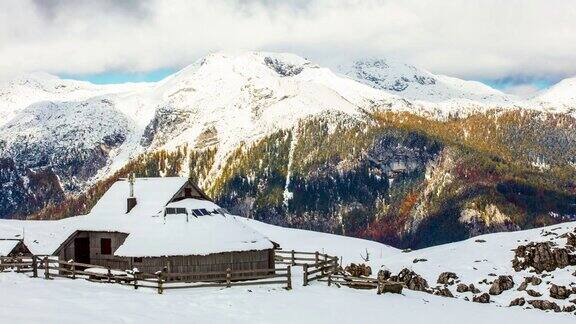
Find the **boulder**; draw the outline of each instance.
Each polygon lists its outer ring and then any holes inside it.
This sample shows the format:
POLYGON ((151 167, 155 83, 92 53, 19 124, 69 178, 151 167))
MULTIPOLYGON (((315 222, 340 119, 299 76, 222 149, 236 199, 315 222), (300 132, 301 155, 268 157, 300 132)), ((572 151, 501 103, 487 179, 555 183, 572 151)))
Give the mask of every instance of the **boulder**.
POLYGON ((576 311, 576 306, 572 305, 567 305, 569 306, 564 306, 562 310, 564 312, 572 312, 576 311))
POLYGON ((437 280, 437 284, 453 285, 455 280, 459 278, 458 277, 455 273, 451 272, 444 272, 440 274, 437 280))
POLYGON ((460 283, 457 286, 456 291, 460 293, 469 292, 473 292, 471 293, 476 294, 480 293, 480 290, 475 287, 474 284, 464 285, 466 284, 460 283))
POLYGON ((552 284, 550 288, 550 297, 554 298, 555 299, 567 299, 572 293, 571 289, 567 288, 564 286, 560 286, 553 284, 552 284))
POLYGON ((542 294, 538 292, 531 289, 527 289, 529 290, 526 290, 526 292, 529 296, 534 297, 541 297, 542 295, 542 294))
POLYGON ((527 302, 533 307, 537 309, 544 310, 552 310, 555 312, 560 312, 561 310, 559 306, 555 303, 547 300, 531 300, 527 302))
POLYGON ((469 287, 470 292, 474 293, 472 294, 477 294, 481 292, 480 290, 476 288, 473 284, 470 284, 469 287))
POLYGON ((512 266, 517 272, 529 268, 533 268, 537 273, 541 273, 543 271, 552 271, 558 268, 563 268, 572 265, 576 265, 576 255, 571 255, 569 250, 565 248, 554 248, 551 242, 541 242, 535 243, 533 242, 526 245, 520 245, 515 250, 515 255, 512 261, 512 266))
POLYGON ((520 297, 515 299, 510 302, 509 307, 516 306, 524 306, 526 302, 524 298, 520 297))
POLYGON ((517 289, 518 291, 522 291, 526 290, 528 286, 528 282, 527 281, 523 281, 517 289))
POLYGON ((542 283, 542 279, 539 278, 535 276, 530 276, 532 277, 525 277, 523 282, 520 285, 517 290, 519 291, 523 291, 526 290, 529 284, 535 285, 539 285, 542 283))
POLYGON ((454 297, 450 290, 446 287, 442 287, 444 288, 436 288, 434 291, 434 295, 436 295, 440 296, 453 298, 454 297))
POLYGON ((462 283, 460 283, 459 285, 458 283, 456 290, 458 293, 462 293, 467 292, 469 291, 469 287, 466 285, 462 283))
POLYGON ((399 274, 395 278, 397 281, 402 282, 406 285, 407 289, 418 291, 423 291, 428 292, 429 286, 426 280, 417 274, 413 271, 406 268, 401 270, 399 274))
POLYGON ((503 291, 508 290, 513 288, 514 284, 514 282, 511 276, 499 276, 493 283, 491 287, 490 286, 489 294, 492 295, 500 295, 503 291))
POLYGON ((527 277, 526 280, 531 284, 536 286, 541 284, 543 280, 538 277, 534 276, 531 277, 527 277))
POLYGON ((403 285, 402 283, 394 282, 385 282, 380 284, 379 283, 377 294, 390 293, 400 294, 402 293, 403 285))
POLYGON ((418 259, 414 259, 413 262, 413 263, 424 262, 428 261, 427 259, 423 258, 416 258, 418 259))
POLYGON ((490 301, 490 295, 486 293, 483 293, 480 295, 473 296, 473 302, 482 303, 489 303, 490 301))
POLYGON ((372 273, 371 267, 365 264, 358 264, 352 263, 344 268, 345 272, 354 277, 357 277, 370 276, 372 273))

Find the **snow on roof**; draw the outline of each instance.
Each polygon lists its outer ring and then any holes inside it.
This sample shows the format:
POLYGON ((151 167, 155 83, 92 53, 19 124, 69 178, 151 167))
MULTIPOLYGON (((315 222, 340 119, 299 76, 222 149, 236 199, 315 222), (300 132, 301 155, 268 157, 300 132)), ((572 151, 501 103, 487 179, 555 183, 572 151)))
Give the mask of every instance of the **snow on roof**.
MULTIPOLYGON (((137 201, 136 206, 131 210, 129 214, 134 215, 136 214, 146 216, 154 215, 161 211, 164 207, 177 192, 188 180, 186 177, 163 177, 161 178, 136 178, 134 184, 134 195, 137 201)), ((126 214, 126 201, 129 196, 130 190, 130 183, 126 180, 119 180, 111 186, 109 190, 104 194, 90 212, 91 215, 96 215, 100 216, 122 214, 126 214)))
POLYGON ((114 253, 119 256, 143 257, 148 256, 202 255, 230 251, 238 251, 261 250, 273 248, 273 244, 265 237, 230 215, 213 214, 208 216, 194 216, 189 212, 194 209, 206 209, 211 212, 221 207, 209 201, 194 199, 186 199, 181 201, 170 204, 166 207, 175 207, 186 208, 190 215, 169 215, 150 218, 151 224, 147 225, 140 223, 130 233, 123 245, 114 253))
MULTIPOLYGON (((143 257, 148 256, 205 255, 212 253, 272 249, 273 245, 269 239, 238 220, 236 216, 227 214, 223 216, 219 214, 195 217, 189 211, 195 209, 205 209, 212 211, 221 207, 209 201, 190 198, 170 203, 167 207, 187 208, 189 215, 163 215, 164 206, 157 205, 154 213, 143 212, 138 214, 119 212, 113 212, 113 205, 106 206, 110 212, 102 212, 107 209, 100 209, 100 213, 73 217, 55 221, 38 221, 0 220, 0 237, 14 238, 26 231, 24 242, 33 254, 53 254, 65 240, 77 231, 123 232, 129 234, 125 242, 114 254, 121 256, 143 257)), ((164 193, 165 197, 173 195, 164 193)))
POLYGON ((0 240, 0 256, 6 256, 16 247, 19 242, 18 240, 0 240))

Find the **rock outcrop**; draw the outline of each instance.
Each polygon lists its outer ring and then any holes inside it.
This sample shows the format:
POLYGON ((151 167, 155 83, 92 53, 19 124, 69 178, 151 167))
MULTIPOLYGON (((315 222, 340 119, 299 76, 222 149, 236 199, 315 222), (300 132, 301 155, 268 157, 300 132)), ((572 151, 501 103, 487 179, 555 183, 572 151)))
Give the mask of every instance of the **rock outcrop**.
POLYGON ((514 284, 514 282, 511 276, 499 276, 493 283, 489 291, 490 296, 491 295, 500 295, 503 291, 508 290, 513 288, 514 284))
POLYGON ((542 294, 534 290, 530 289, 526 290, 526 292, 529 296, 534 297, 541 297, 542 295, 542 294))
POLYGON ((453 298, 454 296, 450 290, 446 287, 442 287, 444 288, 436 288, 433 293, 434 295, 446 297, 453 298))
POLYGON ((552 243, 548 242, 543 242, 535 243, 533 242, 526 245, 520 245, 515 250, 515 256, 512 262, 513 268, 517 271, 525 270, 532 267, 537 273, 541 273, 543 271, 553 271, 558 268, 563 268, 572 265, 576 265, 576 255, 571 254, 569 250, 565 248, 559 248, 553 247, 552 243))
POLYGON ((455 280, 459 279, 458 278, 458 276, 453 272, 444 272, 440 274, 437 280, 437 283, 440 284, 449 285, 453 285, 455 280))
POLYGON ((555 299, 565 299, 569 298, 572 293, 572 290, 564 286, 560 286, 553 284, 552 284, 549 291, 550 291, 550 297, 554 298, 555 299))
POLYGON ((473 296, 473 302, 482 303, 489 303, 490 301, 490 295, 486 293, 483 293, 480 295, 473 296))
POLYGON ((418 291, 422 291, 429 292, 429 287, 428 283, 424 278, 417 274, 413 271, 406 268, 404 268, 398 275, 391 278, 394 281, 398 281, 404 283, 408 289, 418 291))
POLYGON ((462 283, 461 283, 457 285, 457 292, 462 293, 467 292, 471 292, 474 294, 480 293, 480 290, 476 288, 473 284, 466 285, 462 283))
POLYGON ((510 307, 515 306, 524 306, 526 302, 524 298, 520 297, 520 298, 513 299, 509 305, 510 307))
POLYGON ((527 302, 533 307, 537 309, 544 310, 552 310, 555 312, 561 312, 561 308, 555 303, 547 300, 531 300, 527 302))

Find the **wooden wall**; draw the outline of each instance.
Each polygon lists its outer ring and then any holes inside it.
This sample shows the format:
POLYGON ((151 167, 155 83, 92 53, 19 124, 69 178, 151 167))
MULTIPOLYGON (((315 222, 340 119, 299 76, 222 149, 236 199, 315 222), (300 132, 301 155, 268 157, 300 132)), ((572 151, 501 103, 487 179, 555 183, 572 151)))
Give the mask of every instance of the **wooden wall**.
POLYGON ((222 272, 229 268, 232 270, 245 270, 268 269, 274 268, 274 253, 271 249, 269 250, 217 253, 204 256, 197 255, 189 256, 153 257, 147 257, 141 258, 141 262, 136 262, 137 258, 132 258, 132 266, 138 268, 141 272, 152 273, 158 271, 162 271, 165 267, 169 273, 189 273, 222 272))
POLYGON ((20 241, 8 255, 9 256, 31 256, 32 254, 30 251, 22 241, 20 241))
POLYGON ((128 234, 116 232, 96 232, 80 231, 66 241, 64 246, 58 256, 61 261, 74 260, 74 239, 79 238, 88 237, 90 241, 90 264, 105 266, 114 269, 123 270, 137 268, 140 272, 149 273, 154 273, 165 269, 169 272, 174 273, 189 273, 222 272, 229 268, 232 270, 243 270, 274 269, 274 249, 255 251, 229 252, 217 253, 203 256, 199 255, 159 257, 144 257, 140 258, 128 257, 121 257, 112 255, 101 255, 100 238, 110 238, 112 243, 112 249, 113 253, 123 244, 128 234))
POLYGON ((59 259, 63 261, 73 260, 75 255, 74 238, 89 238, 90 244, 90 264, 105 266, 109 266, 114 269, 128 269, 129 265, 129 258, 121 258, 117 257, 113 254, 124 242, 128 234, 116 232, 96 232, 80 231, 71 239, 69 239, 66 245, 59 254, 59 259), (112 249, 112 254, 108 255, 101 255, 101 238, 107 238, 111 239, 112 249))
POLYGON ((205 199, 205 198, 202 193, 199 192, 194 186, 189 183, 186 183, 174 196, 171 201, 178 201, 186 198, 205 199), (187 188, 190 193, 189 197, 186 194, 187 190, 186 190, 187 188))

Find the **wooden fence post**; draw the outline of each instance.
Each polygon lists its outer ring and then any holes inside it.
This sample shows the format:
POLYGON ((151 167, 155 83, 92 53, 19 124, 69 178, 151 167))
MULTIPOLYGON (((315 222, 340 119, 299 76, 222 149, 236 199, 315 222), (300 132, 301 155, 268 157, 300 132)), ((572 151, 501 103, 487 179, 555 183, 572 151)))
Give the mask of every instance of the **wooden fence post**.
POLYGON ((36 278, 38 277, 38 266, 36 256, 33 255, 32 258, 33 277, 36 278))
POLYGON ((133 276, 134 276, 133 282, 134 286, 134 289, 138 289, 138 272, 134 272, 133 276))
POLYGON ((308 284, 308 264, 303 264, 303 286, 307 286, 308 284))
POLYGON ((22 262, 22 259, 17 257, 16 260, 15 258, 17 264, 16 268, 16 272, 18 273, 22 272, 21 271, 20 263, 22 262))
POLYGON ((292 265, 294 266, 295 264, 295 252, 293 249, 291 252, 292 265))
POLYGON ((328 277, 328 286, 331 286, 332 282, 332 277, 331 276, 333 275, 329 274, 328 277))
POLYGON ((318 264, 319 262, 319 253, 317 250, 315 253, 315 264, 318 264))
POLYGON ((72 275, 72 279, 76 279, 76 268, 75 263, 72 263, 71 267, 72 275))
POLYGON ((112 276, 111 269, 108 265, 107 270, 107 277, 108 283, 111 283, 112 281, 112 276))
POLYGON ((158 275, 158 293, 161 294, 163 293, 163 281, 162 272, 159 272, 158 275))
POLYGON ((50 279, 49 274, 49 261, 47 256, 45 256, 44 259, 45 276, 45 279, 50 279))
POLYGON ((226 271, 226 285, 227 287, 231 287, 231 272, 230 274, 231 269, 229 268, 227 268, 226 271))
POLYGON ((287 285, 286 289, 289 290, 293 289, 292 288, 291 271, 291 266, 287 266, 287 285))

